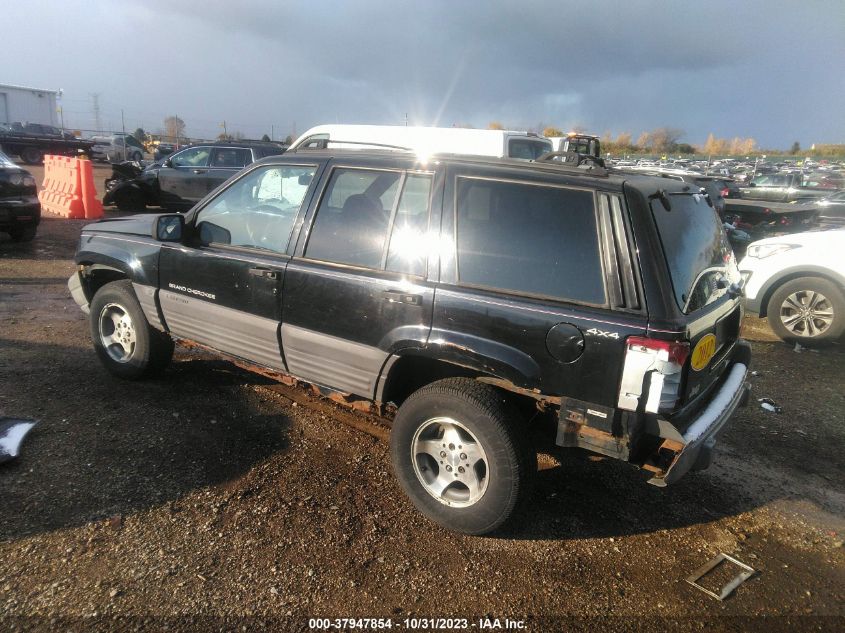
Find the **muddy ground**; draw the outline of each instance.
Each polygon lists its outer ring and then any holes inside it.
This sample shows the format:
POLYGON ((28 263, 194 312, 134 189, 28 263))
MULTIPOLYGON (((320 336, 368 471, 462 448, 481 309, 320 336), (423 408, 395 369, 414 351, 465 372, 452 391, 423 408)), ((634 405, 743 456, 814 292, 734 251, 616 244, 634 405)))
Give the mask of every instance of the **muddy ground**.
POLYGON ((386 443, 343 423, 352 416, 366 424, 364 417, 240 369, 226 361, 182 348, 161 380, 125 383, 108 375, 93 354, 86 321, 65 289, 82 221, 45 219, 33 244, 17 245, 0 236, 0 415, 39 418, 18 460, 0 467, 0 615, 4 628, 28 630, 193 630, 309 630, 308 618, 386 617, 402 630, 411 616, 467 618, 468 630, 479 630, 484 617, 525 621, 525 630, 830 630, 845 630, 845 460, 845 356, 842 347, 800 354, 774 338, 763 321, 746 319, 744 333, 754 346, 754 398, 769 396, 784 407, 780 416, 753 405, 741 411, 723 434, 713 467, 665 490, 646 485, 643 474, 626 465, 574 451, 544 453, 530 505, 507 532, 484 538, 456 535, 438 528, 416 513, 391 476, 386 443), (693 588, 683 579, 718 552, 729 553, 759 571, 723 603, 693 588))

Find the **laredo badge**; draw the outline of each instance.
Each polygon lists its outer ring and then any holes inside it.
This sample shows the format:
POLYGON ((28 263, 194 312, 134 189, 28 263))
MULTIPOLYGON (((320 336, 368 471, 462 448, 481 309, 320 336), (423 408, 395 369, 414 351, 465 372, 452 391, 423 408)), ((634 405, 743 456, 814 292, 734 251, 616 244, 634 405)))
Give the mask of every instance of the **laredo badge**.
POLYGON ((716 352, 716 338, 714 334, 710 333, 701 338, 694 348, 691 357, 691 366, 694 371, 700 371, 706 367, 716 352))

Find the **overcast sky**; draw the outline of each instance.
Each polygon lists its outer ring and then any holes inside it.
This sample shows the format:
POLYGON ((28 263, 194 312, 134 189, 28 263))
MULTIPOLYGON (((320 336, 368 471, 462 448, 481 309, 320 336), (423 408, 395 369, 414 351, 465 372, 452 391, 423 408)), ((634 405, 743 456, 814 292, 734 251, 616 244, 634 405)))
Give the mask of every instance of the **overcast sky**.
POLYGON ((723 137, 753 136, 762 147, 785 148, 793 143, 845 142, 845 2, 841 0, 548 1, 364 0, 345 2, 120 0, 6 0, 0 30, 4 62, 0 82, 62 90, 66 126, 93 128, 92 93, 99 93, 102 125, 120 130, 122 108, 127 128, 159 129, 166 114, 179 114, 192 137, 214 137, 222 131, 221 122, 251 138, 274 130, 277 138, 322 123, 404 124, 406 113, 411 124, 484 126, 496 120, 515 130, 551 124, 565 129, 578 125, 596 133, 639 132, 664 125, 684 129, 686 142, 702 143, 710 132, 723 137))

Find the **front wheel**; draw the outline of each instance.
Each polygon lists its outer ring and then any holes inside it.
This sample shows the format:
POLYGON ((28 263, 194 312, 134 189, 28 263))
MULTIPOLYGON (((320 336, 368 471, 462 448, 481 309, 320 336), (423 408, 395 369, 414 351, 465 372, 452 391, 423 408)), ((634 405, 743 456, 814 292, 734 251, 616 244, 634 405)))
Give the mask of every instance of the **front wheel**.
POLYGON ((114 195, 114 201, 119 210, 129 212, 145 211, 146 206, 146 202, 143 194, 140 190, 132 188, 117 191, 114 195))
POLYGON ((35 165, 40 164, 43 160, 43 152, 37 148, 31 147, 26 147, 21 151, 20 156, 23 162, 29 165, 35 165))
POLYGON ((175 345, 168 335, 150 326, 128 279, 105 284, 95 295, 90 306, 90 327, 94 347, 101 361, 112 374, 127 379, 137 379, 151 376, 161 372, 170 363, 175 345))
POLYGON ((789 342, 797 342, 806 346, 821 346, 837 340, 845 331, 845 299, 841 290, 833 283, 825 279, 813 277, 806 277, 791 280, 776 290, 769 301, 767 308, 767 318, 774 332, 782 339, 789 342))
POLYGON ((476 535, 494 531, 506 522, 525 495, 536 468, 536 454, 528 441, 518 413, 494 387, 466 378, 453 378, 435 382, 415 392, 400 407, 393 424, 390 443, 393 470, 404 490, 418 510, 437 523, 451 530, 476 535))

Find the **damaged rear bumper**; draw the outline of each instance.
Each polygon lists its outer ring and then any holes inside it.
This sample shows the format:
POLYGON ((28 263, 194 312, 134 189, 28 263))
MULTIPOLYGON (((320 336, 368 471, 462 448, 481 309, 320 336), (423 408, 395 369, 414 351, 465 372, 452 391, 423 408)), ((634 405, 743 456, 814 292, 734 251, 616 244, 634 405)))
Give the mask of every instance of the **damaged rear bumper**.
POLYGON ((744 342, 739 342, 735 351, 733 363, 725 373, 726 377, 718 389, 711 397, 708 404, 689 421, 683 434, 681 442, 666 442, 663 448, 675 452, 667 468, 658 470, 648 482, 654 485, 663 486, 676 482, 690 470, 706 468, 710 460, 710 456, 715 444, 715 437, 738 408, 747 405, 750 387, 746 380, 750 358, 750 346, 744 342))

